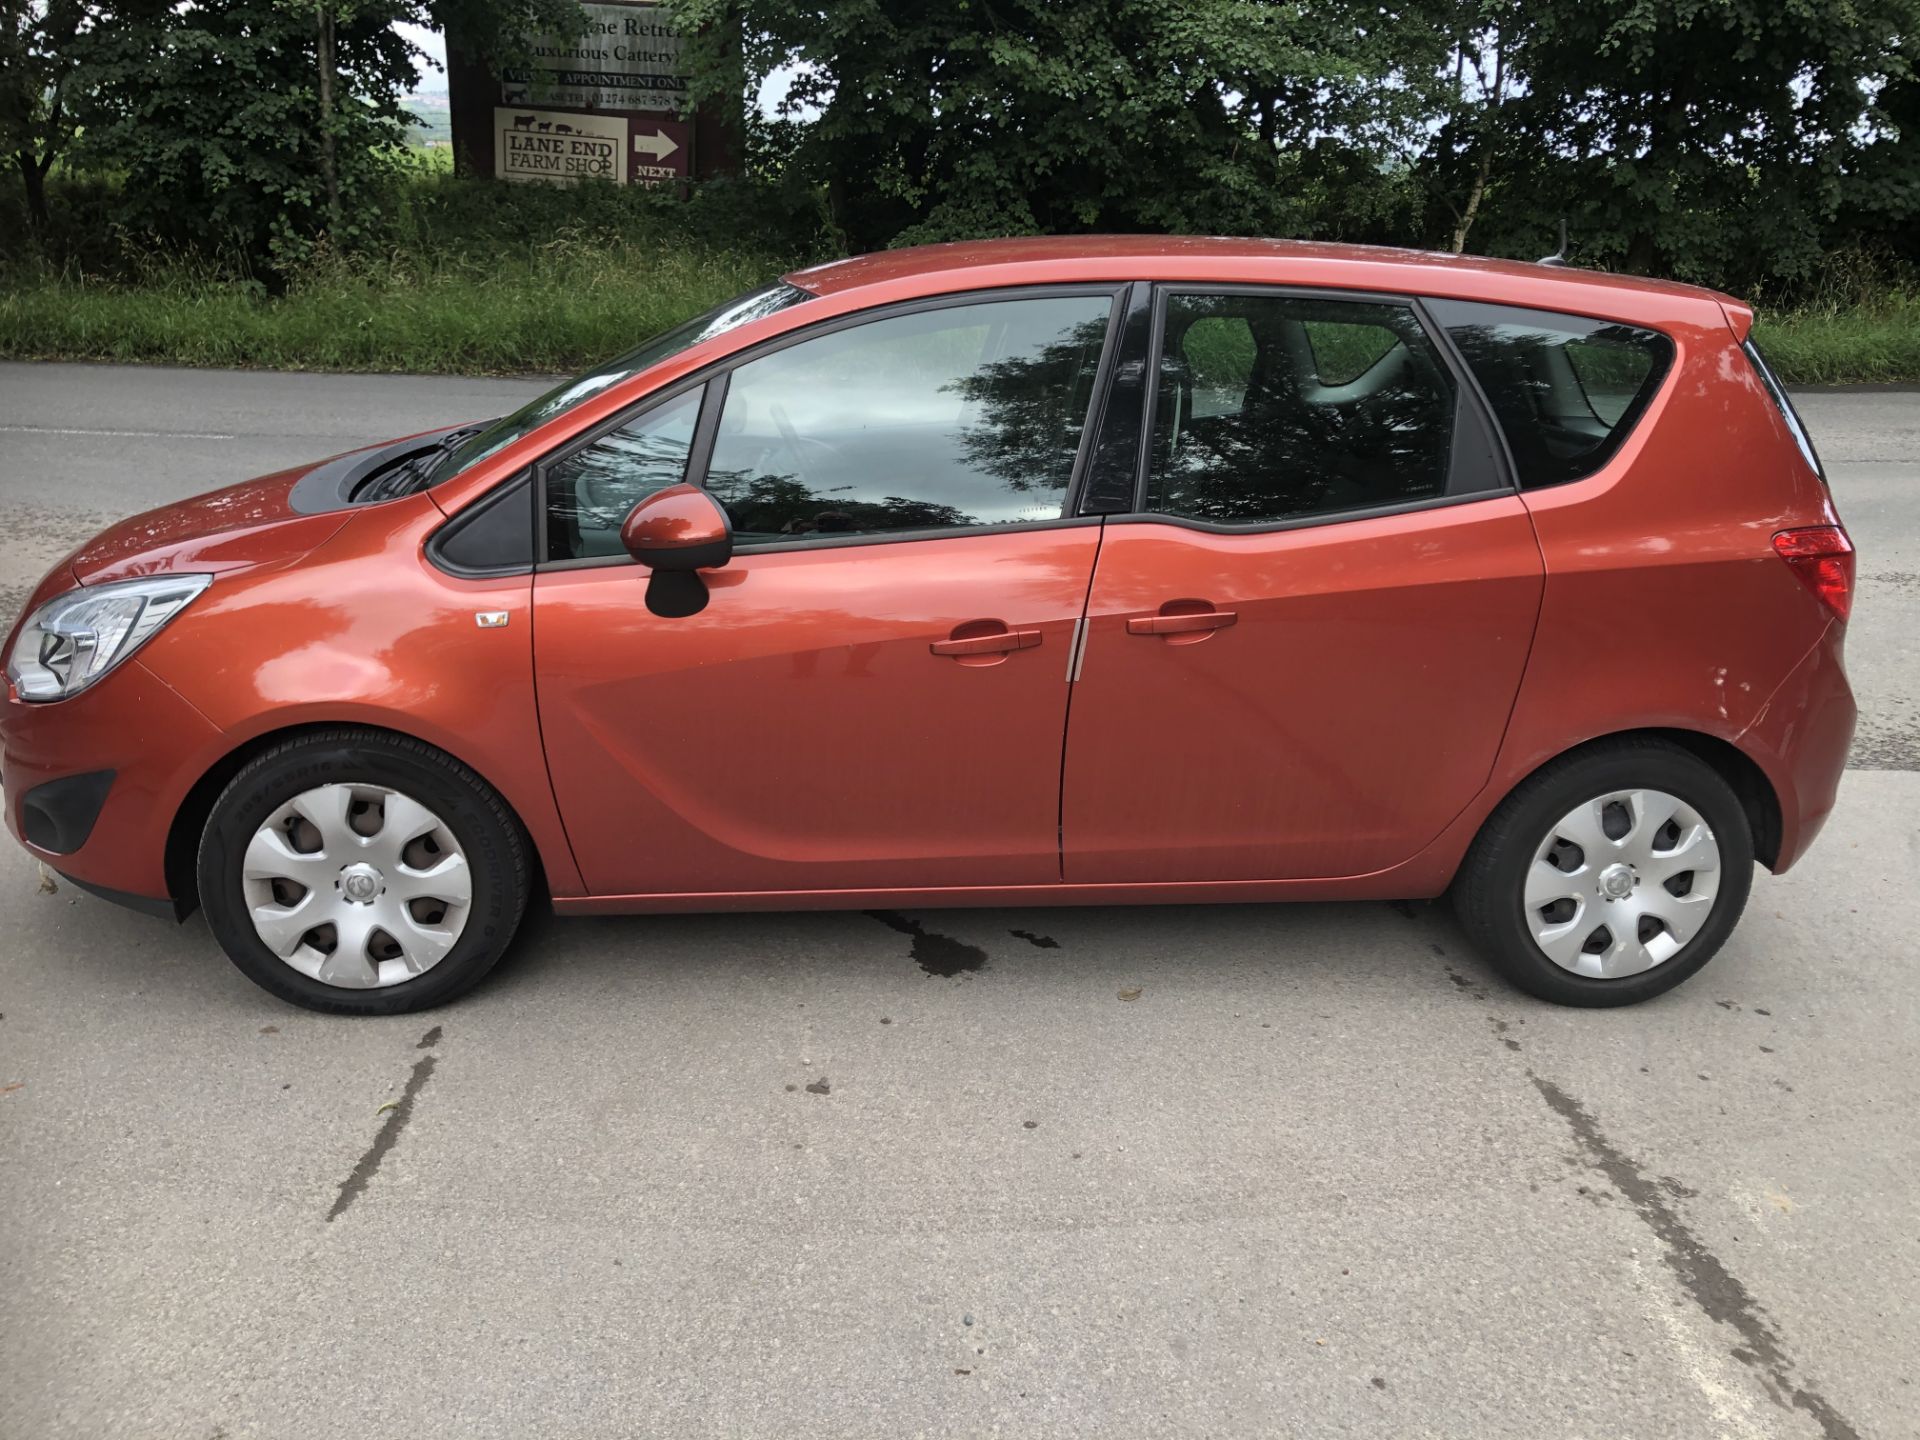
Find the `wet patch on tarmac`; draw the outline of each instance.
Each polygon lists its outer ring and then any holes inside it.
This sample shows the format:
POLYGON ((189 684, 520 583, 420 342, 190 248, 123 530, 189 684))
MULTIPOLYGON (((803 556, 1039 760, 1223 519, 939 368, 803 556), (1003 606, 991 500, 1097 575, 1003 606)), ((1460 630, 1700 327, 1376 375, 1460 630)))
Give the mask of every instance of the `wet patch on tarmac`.
MULTIPOLYGON (((410 1119, 415 1102, 437 1064, 437 1057, 429 1054, 416 1061, 399 1100, 386 1109, 382 1126, 370 1146, 343 1181, 326 1219, 329 1224, 349 1208, 364 1192, 386 1156, 394 1147, 402 1130, 410 1119)), ((425 1033, 414 1049, 431 1049, 441 1039, 442 1027, 436 1026, 425 1033)))
POLYGON ((989 956, 983 950, 948 936, 925 930, 917 921, 893 911, 872 910, 865 912, 868 916, 911 938, 910 956, 929 977, 950 978, 987 969, 989 956))
POLYGON ((1568 1124, 1586 1165, 1604 1175, 1661 1243, 1662 1257, 1685 1293, 1708 1318, 1733 1330, 1742 1342, 1731 1353, 1757 1372, 1768 1395, 1780 1406, 1807 1412, 1829 1440, 1858 1440, 1858 1431, 1818 1392, 1794 1381, 1794 1364, 1773 1321, 1746 1287, 1689 1227, 1672 1200, 1691 1193, 1675 1179, 1647 1176, 1638 1163, 1615 1146, 1586 1107, 1556 1084, 1529 1070, 1528 1077, 1548 1106, 1568 1124))

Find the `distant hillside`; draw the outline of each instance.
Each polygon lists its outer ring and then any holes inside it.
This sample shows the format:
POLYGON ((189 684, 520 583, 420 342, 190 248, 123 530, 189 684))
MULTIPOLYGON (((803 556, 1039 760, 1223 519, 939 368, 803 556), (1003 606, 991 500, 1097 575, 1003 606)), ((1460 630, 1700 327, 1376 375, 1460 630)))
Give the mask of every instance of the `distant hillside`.
POLYGON ((405 102, 405 108, 415 121, 409 128, 408 142, 417 146, 450 144, 450 105, 447 91, 442 84, 422 87, 409 94, 405 102))

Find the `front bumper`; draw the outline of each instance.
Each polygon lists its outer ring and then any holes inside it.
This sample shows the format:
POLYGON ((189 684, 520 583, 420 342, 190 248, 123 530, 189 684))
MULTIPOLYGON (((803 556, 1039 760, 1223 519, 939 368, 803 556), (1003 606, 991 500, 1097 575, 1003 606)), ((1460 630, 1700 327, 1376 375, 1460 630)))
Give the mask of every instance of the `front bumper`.
POLYGON ((166 869, 167 842, 172 823, 193 784, 218 756, 222 735, 216 726, 134 657, 78 696, 44 705, 22 702, 9 689, 0 712, 0 785, 4 785, 6 826, 29 852, 82 887, 146 908, 174 909, 166 869))

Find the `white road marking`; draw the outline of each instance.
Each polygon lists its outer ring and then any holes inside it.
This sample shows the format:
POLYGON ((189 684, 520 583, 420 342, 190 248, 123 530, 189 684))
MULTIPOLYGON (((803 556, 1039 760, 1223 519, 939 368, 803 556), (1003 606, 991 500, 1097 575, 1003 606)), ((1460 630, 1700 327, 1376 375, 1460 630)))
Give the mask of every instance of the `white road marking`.
POLYGON ((146 438, 191 438, 221 440, 232 440, 238 438, 235 434, 218 432, 163 431, 115 429, 73 428, 13 424, 0 424, 0 431, 61 435, 86 435, 146 438))
POLYGON ((1715 1347, 1704 1342, 1694 1333, 1665 1285, 1651 1280, 1638 1258, 1629 1258, 1642 1308, 1663 1329, 1682 1370, 1694 1384, 1715 1418, 1717 1440, 1763 1440, 1780 1432, 1750 1388, 1750 1377, 1742 1376, 1715 1347))

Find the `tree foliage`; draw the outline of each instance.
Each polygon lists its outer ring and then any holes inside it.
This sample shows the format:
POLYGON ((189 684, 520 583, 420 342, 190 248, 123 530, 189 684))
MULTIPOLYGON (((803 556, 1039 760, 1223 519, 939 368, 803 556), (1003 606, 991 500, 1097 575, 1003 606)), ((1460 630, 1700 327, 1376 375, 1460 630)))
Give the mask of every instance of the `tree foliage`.
POLYGON ((137 0, 103 12, 84 46, 83 158, 122 173, 126 223, 166 244, 207 244, 284 262, 318 233, 351 231, 386 149, 400 142, 404 120, 401 100, 414 75, 412 47, 393 28, 396 12, 391 3, 316 4, 311 0, 137 0), (337 94, 323 109, 322 85, 330 79, 337 94), (331 77, 322 69, 323 45, 331 52, 331 77), (325 169, 330 152, 336 159, 331 187, 325 169))
POLYGON ((701 94, 752 93, 775 71, 793 72, 782 174, 825 191, 842 242, 851 248, 1027 230, 1159 230, 1341 237, 1534 255, 1552 248, 1557 221, 1569 220, 1578 260, 1745 286, 1803 281, 1834 246, 1862 240, 1911 254, 1920 206, 1919 90, 1920 0, 1418 0, 1316 4, 1234 0, 845 0, 682 0, 681 10, 700 31, 701 94))
POLYGON ((744 10, 746 83, 751 91, 773 70, 798 68, 786 108, 812 117, 799 129, 792 173, 826 188, 834 222, 852 248, 957 236, 1067 229, 1296 232, 1313 228, 1326 186, 1351 183, 1347 154, 1355 147, 1380 147, 1421 123, 1411 92, 1392 83, 1412 56, 1439 59, 1430 37, 1391 6, 1372 4, 1266 4, 1243 0, 1074 0, 958 0, 937 7, 914 0, 856 0, 824 6, 754 0, 685 0, 680 9, 698 36, 702 95, 713 95, 738 82, 732 17, 744 10))
POLYGON ((42 179, 57 160, 120 177, 119 222, 143 242, 225 254, 271 278, 309 252, 317 239, 347 246, 378 224, 379 187, 405 134, 404 97, 415 81, 418 50, 394 28, 400 22, 441 26, 477 58, 512 59, 536 29, 565 30, 583 22, 578 0, 7 0, 9 24, 0 35, 0 140, 23 179, 30 217, 43 227, 49 218, 42 179))
MULTIPOLYGON (((1680 276, 1750 293, 1804 293, 1833 272, 1836 251, 1920 266, 1920 0, 943 0, 673 0, 691 40, 695 99, 747 107, 743 224, 761 224, 772 198, 807 225, 824 209, 829 245, 842 250, 1030 231, 1153 231, 1322 237, 1534 257, 1554 248, 1558 221, 1568 221, 1575 262, 1680 276), (781 115, 759 117, 751 100, 776 72, 792 80, 781 115)), ((45 225, 47 168, 62 162, 120 178, 123 224, 135 235, 286 264, 323 236, 348 246, 379 229, 380 173, 398 139, 413 55, 391 26, 398 19, 440 25, 456 52, 510 64, 536 34, 580 26, 577 0, 7 0, 9 23, 0 33, 0 143, 21 178, 28 215, 45 225)))
MULTIPOLYGON (((1529 7, 1513 51, 1515 94, 1502 109, 1508 170, 1492 226, 1498 234, 1526 224, 1521 208, 1569 217, 1585 257, 1626 268, 1747 287, 1766 278, 1804 279, 1857 216, 1874 211, 1909 227, 1920 213, 1911 181, 1899 182, 1901 121, 1886 104, 1912 95, 1915 58, 1920 58, 1920 5, 1910 0, 1586 0, 1529 7)), ((1917 147, 1905 146, 1909 173, 1917 147)))
POLYGON ((73 84, 83 35, 90 28, 96 12, 85 0, 6 0, 5 24, 0 29, 0 156, 8 156, 21 177, 30 221, 43 230, 49 222, 44 178, 70 142, 75 128, 73 84))

